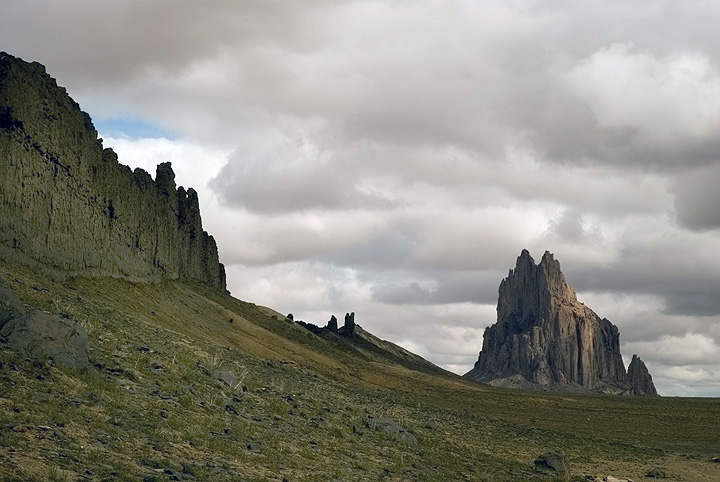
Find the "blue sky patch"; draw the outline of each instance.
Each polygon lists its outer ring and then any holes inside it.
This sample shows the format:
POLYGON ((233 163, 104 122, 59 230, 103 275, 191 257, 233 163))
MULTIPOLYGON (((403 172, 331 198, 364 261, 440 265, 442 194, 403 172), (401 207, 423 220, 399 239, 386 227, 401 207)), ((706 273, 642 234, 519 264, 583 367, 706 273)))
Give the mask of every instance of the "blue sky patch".
POLYGON ((131 140, 135 140, 143 138, 159 138, 174 139, 174 135, 170 132, 156 125, 150 124, 139 118, 108 118, 94 121, 95 126, 99 133, 103 135, 118 138, 126 138, 131 140))

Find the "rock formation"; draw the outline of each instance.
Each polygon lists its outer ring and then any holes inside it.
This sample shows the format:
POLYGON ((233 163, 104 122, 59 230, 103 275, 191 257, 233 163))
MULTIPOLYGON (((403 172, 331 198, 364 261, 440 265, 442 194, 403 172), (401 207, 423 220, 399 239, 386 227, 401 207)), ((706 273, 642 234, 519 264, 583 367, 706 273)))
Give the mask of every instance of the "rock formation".
POLYGON ((356 326, 355 319, 355 313, 353 312, 351 313, 346 313, 344 320, 344 326, 339 330, 339 334, 347 336, 354 335, 356 326))
POLYGON ((45 71, 41 64, 28 63, 0 51, 0 213, 0 258, 9 259, 43 271, 54 277, 80 274, 88 276, 114 276, 143 281, 164 278, 185 278, 197 280, 220 289, 225 289, 225 269, 219 262, 216 243, 202 228, 197 193, 192 189, 176 188, 171 163, 159 164, 154 182, 147 172, 120 164, 112 149, 104 149, 90 118, 45 71))
POLYGON ((628 375, 632 389, 632 394, 637 395, 649 395, 653 396, 657 394, 652 378, 645 364, 637 355, 634 355, 628 367, 628 375))
POLYGON ((338 331, 338 327, 337 318, 333 315, 331 315, 331 317, 327 324, 326 329, 332 332, 333 333, 337 333, 338 331))
MULTIPOLYGON (((485 329, 482 350, 474 367, 465 377, 495 385, 520 388, 617 393, 634 393, 633 388, 626 372, 620 352, 618 328, 606 319, 602 319, 589 308, 578 301, 575 292, 567 283, 560 269, 560 265, 549 252, 545 252, 540 263, 536 265, 529 252, 525 249, 517 259, 516 266, 500 284, 497 311, 497 323, 485 329)), ((643 391, 650 394, 646 386, 643 391)))

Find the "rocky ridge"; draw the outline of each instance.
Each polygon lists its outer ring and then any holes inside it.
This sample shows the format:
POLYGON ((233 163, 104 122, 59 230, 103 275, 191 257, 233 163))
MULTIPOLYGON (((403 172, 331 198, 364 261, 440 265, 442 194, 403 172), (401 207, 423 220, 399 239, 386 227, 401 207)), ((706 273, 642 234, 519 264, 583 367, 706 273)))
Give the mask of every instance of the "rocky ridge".
POLYGON ((0 258, 18 262, 56 278, 79 274, 90 276, 112 276, 141 281, 184 278, 197 280, 222 290, 226 287, 224 267, 219 261, 215 240, 202 227, 197 192, 176 186, 170 162, 157 166, 155 181, 146 171, 121 165, 112 149, 105 148, 90 118, 46 72, 41 64, 27 62, 0 51, 0 213, 0 258))
POLYGON ((561 271, 559 262, 547 250, 537 266, 527 249, 517 259, 516 266, 500 284, 497 311, 497 323, 485 329, 482 350, 475 365, 465 376, 472 379, 498 386, 517 388, 647 395, 657 394, 647 369, 639 358, 634 357, 630 376, 626 373, 621 354, 618 328, 577 300, 576 292, 570 287, 561 271))

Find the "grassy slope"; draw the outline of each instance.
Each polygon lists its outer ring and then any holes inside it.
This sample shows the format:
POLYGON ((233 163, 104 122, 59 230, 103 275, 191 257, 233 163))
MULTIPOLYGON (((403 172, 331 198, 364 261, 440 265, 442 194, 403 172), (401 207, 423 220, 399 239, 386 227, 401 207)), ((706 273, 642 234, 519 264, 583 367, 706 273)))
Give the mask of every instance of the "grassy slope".
POLYGON ((364 342, 355 345, 337 337, 320 338, 268 310, 189 283, 136 284, 110 279, 53 283, 17 267, 0 266, 0 274, 27 304, 57 313, 66 313, 86 327, 93 347, 91 358, 98 368, 90 373, 75 373, 46 364, 21 360, 13 353, 0 350, 0 474, 6 481, 63 480, 171 480, 165 468, 188 480, 343 480, 527 480, 536 477, 531 461, 544 450, 559 448, 567 452, 574 474, 610 474, 638 479, 654 466, 664 467, 673 480, 720 480, 720 466, 707 461, 720 453, 714 421, 720 419, 720 401, 713 399, 653 399, 525 393, 492 388, 465 380, 398 352, 388 356, 364 342), (364 427, 368 416, 391 417, 418 438, 418 444, 403 443, 364 427), (231 387, 212 377, 216 370, 229 370, 241 379, 231 387), (438 429, 425 428, 428 421, 438 422, 438 429), (247 449, 259 443, 261 453, 247 449))

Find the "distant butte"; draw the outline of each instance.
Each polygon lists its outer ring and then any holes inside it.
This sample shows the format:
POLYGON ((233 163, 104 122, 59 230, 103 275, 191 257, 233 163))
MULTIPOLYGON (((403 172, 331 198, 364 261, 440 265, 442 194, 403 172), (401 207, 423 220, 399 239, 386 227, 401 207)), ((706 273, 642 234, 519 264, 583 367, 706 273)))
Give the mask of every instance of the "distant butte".
POLYGON ((574 290, 570 287, 561 271, 559 262, 547 250, 537 266, 527 249, 517 258, 516 266, 500 284, 497 308, 497 322, 485 330, 482 349, 474 366, 465 376, 470 379, 503 387, 558 391, 645 395, 657 395, 652 379, 644 363, 635 355, 627 374, 620 351, 619 332, 617 327, 578 301, 574 290))

